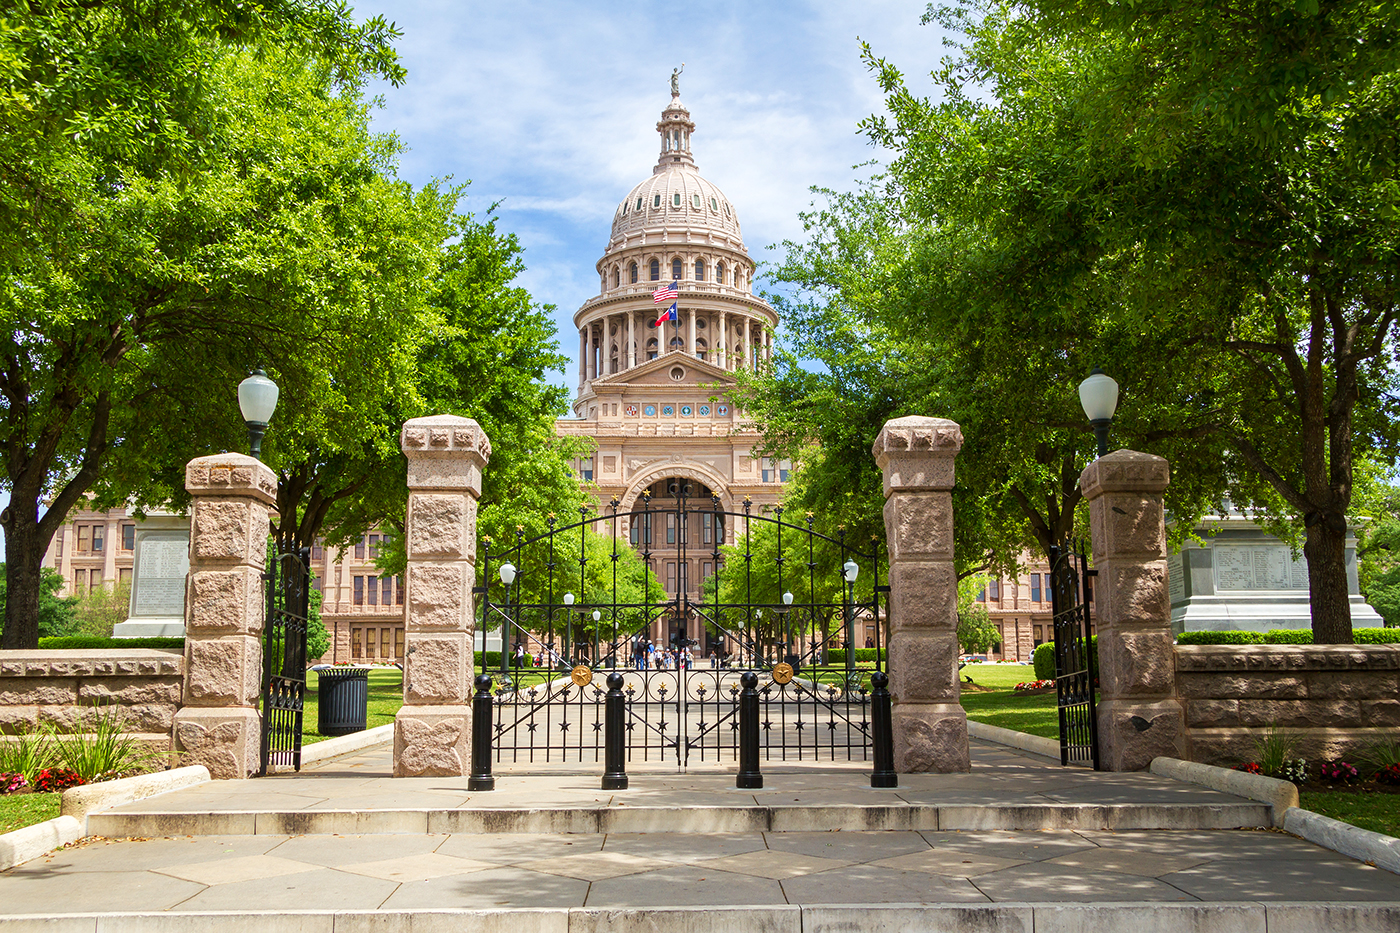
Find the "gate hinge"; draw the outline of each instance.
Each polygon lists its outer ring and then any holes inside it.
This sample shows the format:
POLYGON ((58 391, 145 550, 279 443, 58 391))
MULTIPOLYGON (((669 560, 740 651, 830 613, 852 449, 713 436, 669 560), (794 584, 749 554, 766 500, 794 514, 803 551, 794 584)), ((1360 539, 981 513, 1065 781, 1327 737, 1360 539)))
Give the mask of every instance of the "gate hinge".
POLYGON ((874 590, 878 593, 887 593, 891 592, 891 585, 877 585, 874 590))

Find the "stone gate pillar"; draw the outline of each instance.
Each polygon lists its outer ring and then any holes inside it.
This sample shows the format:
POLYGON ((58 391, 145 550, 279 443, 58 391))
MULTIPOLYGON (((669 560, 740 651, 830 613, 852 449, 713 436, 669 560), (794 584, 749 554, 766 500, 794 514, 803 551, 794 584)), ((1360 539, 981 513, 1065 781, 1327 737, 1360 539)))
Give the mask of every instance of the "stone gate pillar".
POLYGON ((964 772, 970 770, 966 715, 960 703, 957 668, 957 583, 954 565, 954 527, 951 493, 954 483, 955 458, 963 443, 959 425, 950 420, 922 417, 905 417, 889 421, 877 437, 872 451, 883 474, 884 512, 890 562, 890 612, 889 667, 893 717, 894 761, 897 772, 964 772))
POLYGON ((484 468, 491 454, 489 439, 473 419, 442 415, 406 421, 401 433, 401 447, 408 460, 407 476, 409 491, 406 527, 406 636, 403 685, 404 704, 395 719, 394 776, 462 776, 470 771, 471 689, 473 668, 476 513, 484 468))
POLYGON ((260 754, 260 721, 258 709, 262 671, 261 639, 264 621, 264 573, 269 533, 269 510, 276 502, 277 479, 271 468, 247 455, 227 453, 190 460, 186 470, 186 487, 192 496, 189 559, 185 604, 186 669, 182 708, 175 714, 174 731, 175 748, 186 764, 204 764, 215 779, 243 779, 258 771, 260 754))
POLYGON ((1159 456, 1119 449, 1098 459, 1082 472, 1079 485, 1090 507, 1093 559, 1095 570, 1094 607, 1097 629, 1100 699, 1097 709, 1101 764, 1108 771, 1144 770, 1155 756, 1184 757, 1184 711, 1176 697, 1173 637, 1170 620, 1163 504, 1163 493, 1169 483, 1169 463, 1159 456))

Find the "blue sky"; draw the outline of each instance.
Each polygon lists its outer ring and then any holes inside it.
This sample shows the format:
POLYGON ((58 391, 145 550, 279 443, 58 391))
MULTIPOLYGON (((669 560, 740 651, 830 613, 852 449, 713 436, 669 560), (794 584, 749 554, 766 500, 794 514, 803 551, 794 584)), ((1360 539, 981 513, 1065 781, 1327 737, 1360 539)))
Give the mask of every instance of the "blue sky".
POLYGON ((357 16, 382 15, 404 31, 398 47, 410 75, 402 87, 375 86, 385 105, 374 116, 376 129, 396 132, 407 147, 400 173, 416 185, 441 176, 471 182, 467 208, 479 213, 498 200, 502 228, 520 236, 528 268, 520 281, 539 302, 554 304, 563 353, 578 354, 570 317, 597 289, 596 263, 606 243, 614 210, 629 188, 649 175, 660 145, 654 127, 669 97, 670 71, 685 62, 680 94, 698 127, 692 145, 701 172, 723 190, 738 208, 749 253, 759 262, 777 260, 769 245, 802 235, 798 214, 812 202, 811 186, 847 189, 868 171, 852 167, 882 157, 855 129, 861 119, 883 109, 879 88, 860 60, 860 40, 902 69, 916 88, 929 88, 926 76, 945 52, 938 28, 919 24, 926 3, 895 0, 789 3, 712 2, 700 8, 660 3, 515 2, 511 4, 419 0, 357 5, 357 16))

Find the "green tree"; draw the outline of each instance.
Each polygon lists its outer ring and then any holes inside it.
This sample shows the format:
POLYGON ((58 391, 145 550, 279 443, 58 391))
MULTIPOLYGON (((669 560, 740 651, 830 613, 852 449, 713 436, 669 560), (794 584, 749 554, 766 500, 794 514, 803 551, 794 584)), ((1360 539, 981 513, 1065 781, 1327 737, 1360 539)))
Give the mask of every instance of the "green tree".
POLYGON ((309 661, 321 658, 331 650, 331 640, 330 635, 324 624, 321 613, 323 600, 321 591, 313 588, 308 593, 307 644, 306 656, 309 661))
POLYGON ((229 407, 208 389, 266 359, 292 359, 357 331, 352 302, 324 303, 346 286, 336 261, 303 240, 306 202, 319 192, 278 184, 306 138, 287 125, 280 150, 251 151, 235 138, 252 123, 228 64, 231 50, 256 47, 277 66, 313 67, 353 84, 369 72, 396 80, 402 75, 386 42, 392 32, 379 18, 357 26, 344 8, 291 1, 248 7, 184 1, 157 9, 133 2, 78 3, 56 0, 12 9, 0 27, 2 156, 0 259, 7 287, 0 291, 0 314, 8 326, 0 351, 1 442, 11 503, 3 513, 9 593, 4 647, 34 646, 38 635, 39 564, 48 543, 71 508, 101 481, 113 502, 126 497, 135 475, 146 488, 153 454, 191 432, 213 446, 223 439, 210 429, 229 407))
POLYGON ((978 596, 985 592, 987 578, 979 575, 964 578, 959 581, 957 611, 957 636, 959 644, 966 654, 984 654, 1001 641, 1001 637, 991 619, 985 603, 978 600, 978 596))
POLYGON ((97 587, 77 598, 77 602, 72 634, 93 635, 110 638, 116 625, 126 621, 129 614, 131 587, 130 581, 120 581, 97 587))
MULTIPOLYGON (((64 586, 64 579, 55 569, 46 567, 42 569, 38 617, 39 637, 47 637, 74 634, 78 633, 77 608, 79 600, 77 596, 62 597, 57 594, 64 586)), ((0 608, 7 603, 7 576, 4 572, 4 565, 0 563, 0 608)))

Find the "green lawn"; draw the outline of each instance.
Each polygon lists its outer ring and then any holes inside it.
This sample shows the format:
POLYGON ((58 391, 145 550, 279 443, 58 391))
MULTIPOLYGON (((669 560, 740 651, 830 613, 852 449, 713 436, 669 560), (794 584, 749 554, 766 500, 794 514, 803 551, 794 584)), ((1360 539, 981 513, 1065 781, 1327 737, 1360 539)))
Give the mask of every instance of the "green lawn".
MULTIPOLYGON (((402 704, 402 672, 393 668, 372 668, 369 673, 367 715, 366 729, 391 723, 402 704)), ((321 741, 329 737, 317 733, 318 705, 318 676, 316 671, 308 671, 303 721, 303 743, 307 744, 321 741)))
POLYGON ((969 719, 1012 730, 1049 738, 1059 738, 1059 729, 1054 690, 1043 694, 1016 694, 1013 689, 1015 684, 1035 680, 1033 668, 1027 665, 1003 664, 976 664, 964 667, 960 672, 962 680, 970 677, 977 686, 994 688, 985 692, 971 690, 964 684, 961 701, 969 719))
POLYGON ((61 793, 48 793, 14 794, 0 796, 0 834, 59 817, 61 793))
POLYGON ((1364 829, 1400 838, 1400 794, 1332 791, 1305 791, 1300 794, 1301 807, 1346 822, 1364 829))

